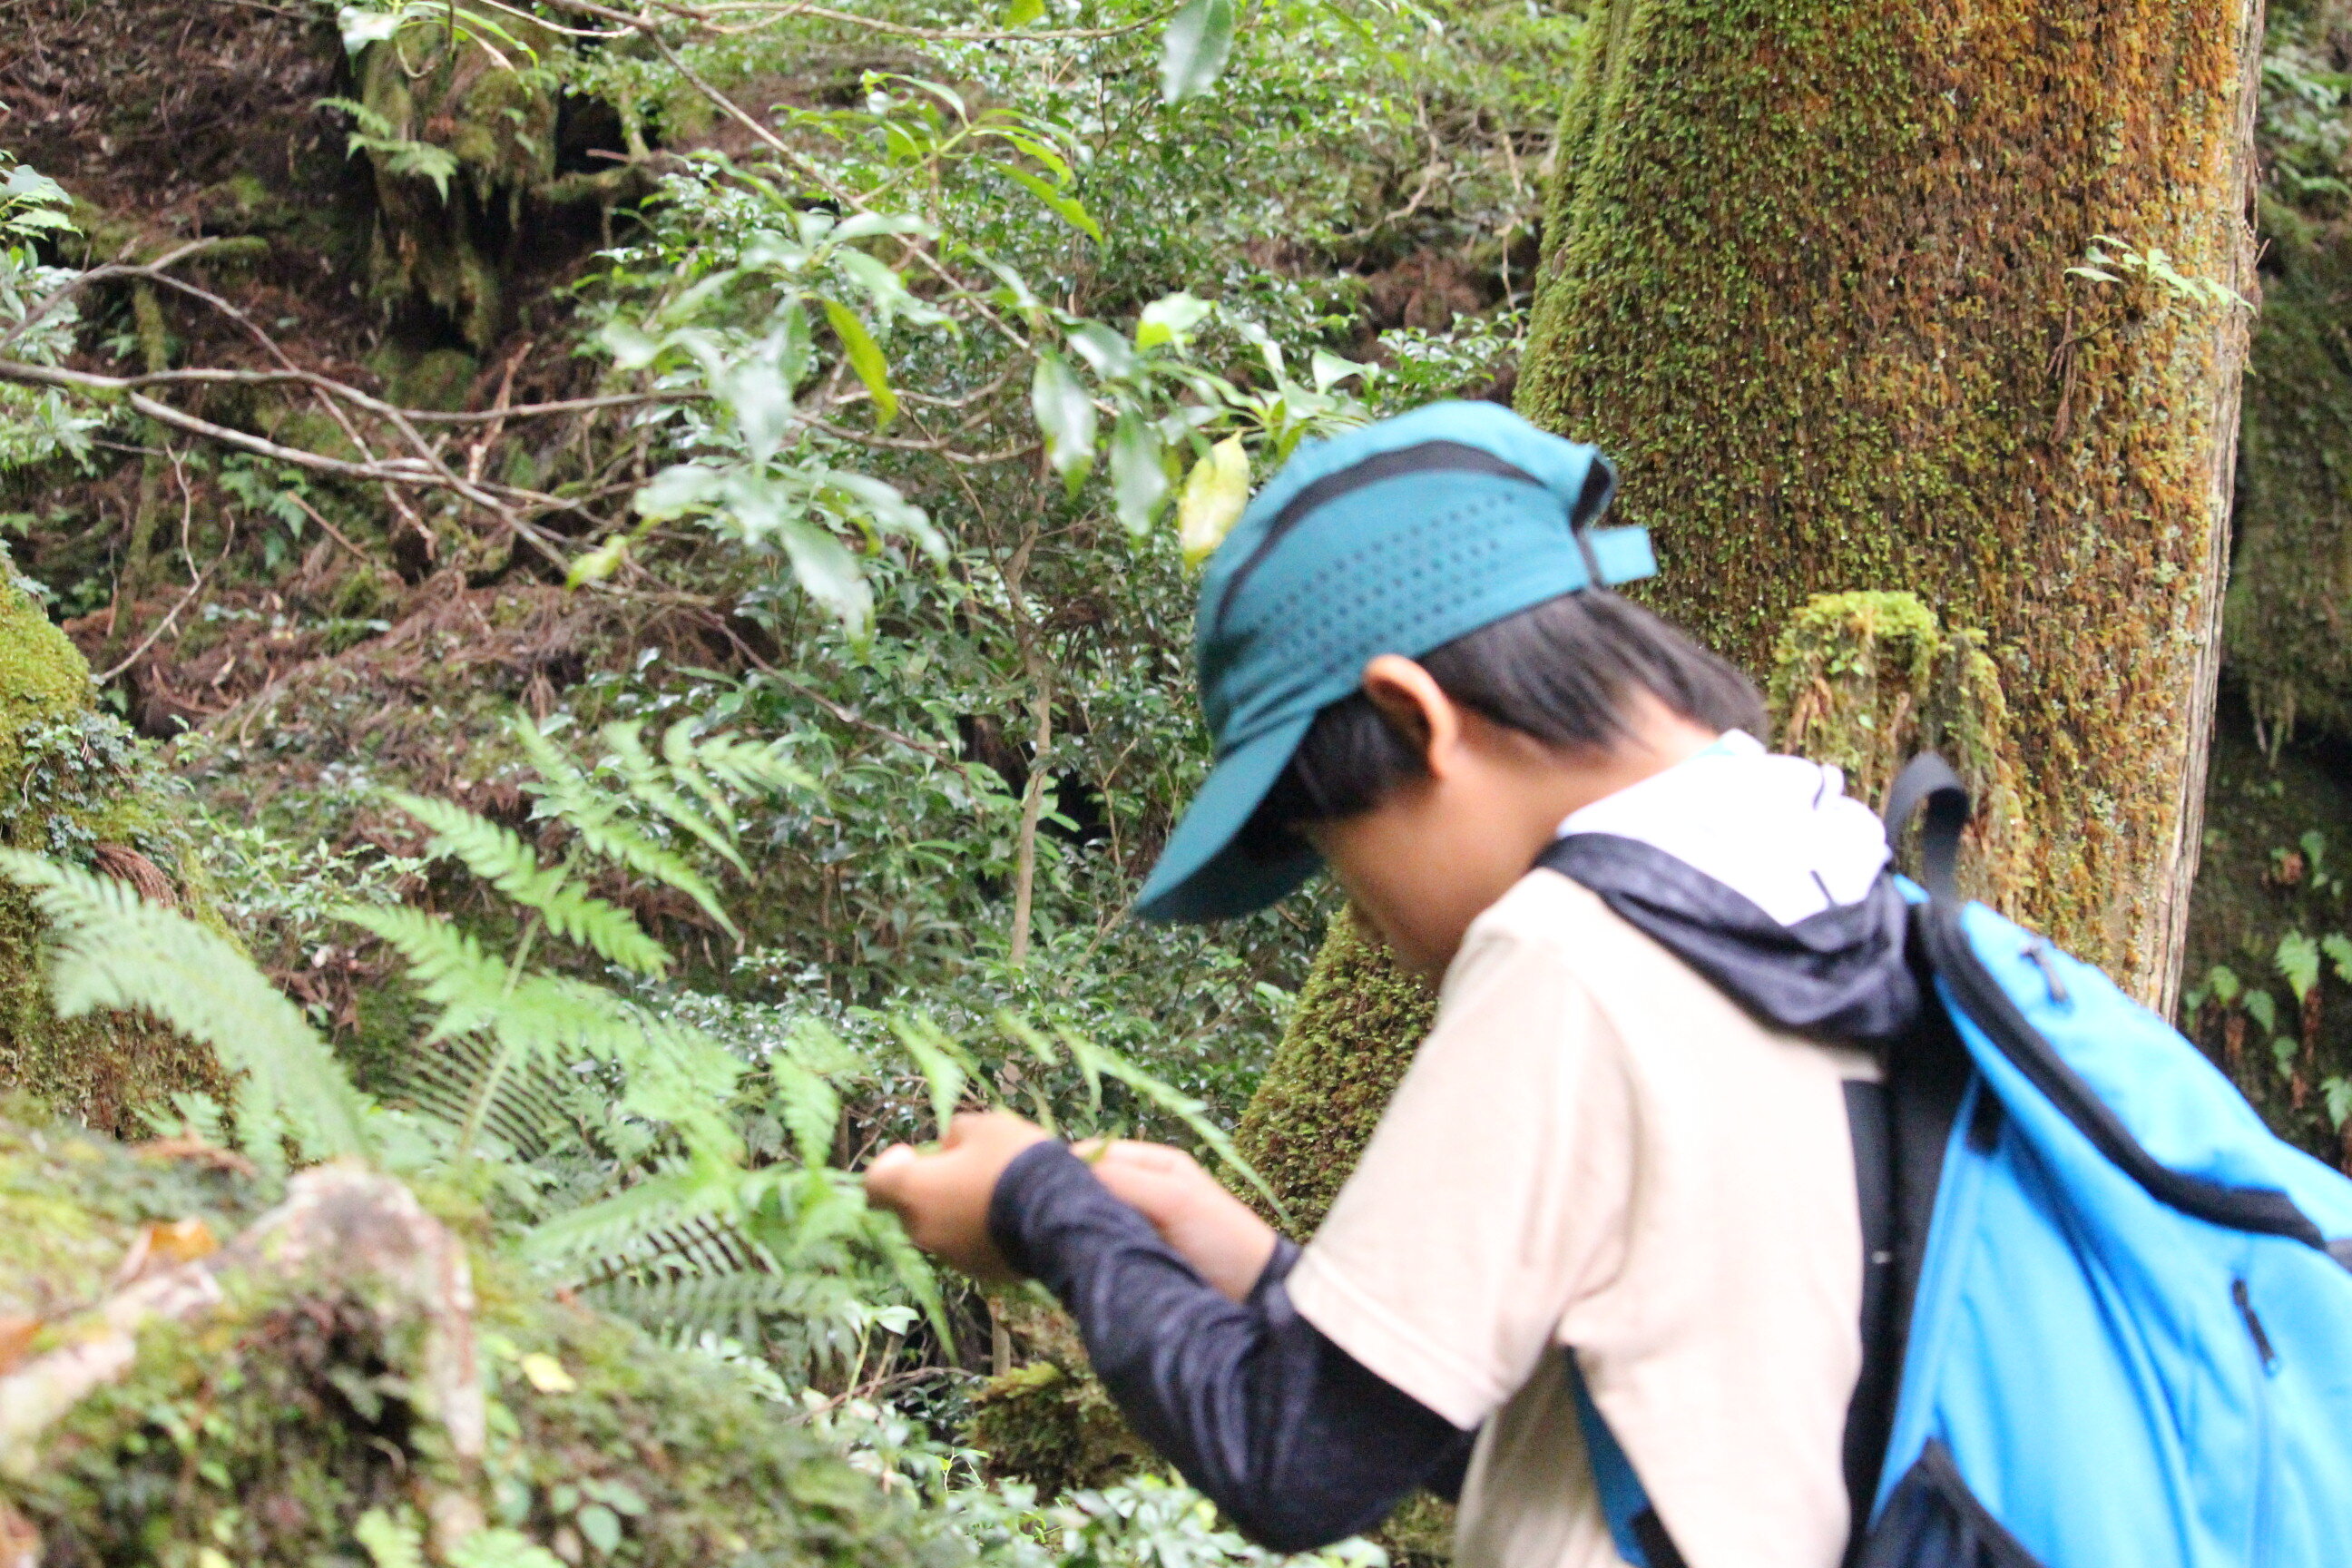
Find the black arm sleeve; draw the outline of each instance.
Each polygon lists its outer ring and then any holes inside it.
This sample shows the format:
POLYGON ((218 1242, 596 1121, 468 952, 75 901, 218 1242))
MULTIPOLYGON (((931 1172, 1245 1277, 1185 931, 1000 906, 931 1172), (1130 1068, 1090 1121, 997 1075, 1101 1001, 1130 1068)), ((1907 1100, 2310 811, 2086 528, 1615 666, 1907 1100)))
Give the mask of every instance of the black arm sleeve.
POLYGON ((1064 1145, 1047 1142, 1025 1151, 1005 1170, 991 1199, 990 1231, 1007 1261, 1044 1281, 1075 1315, 1097 1373, 1135 1429, 1255 1540, 1281 1552, 1307 1550, 1374 1526, 1415 1488, 1434 1480, 1456 1487, 1472 1436, 1365 1369, 1292 1310, 1283 1281, 1298 1249, 1284 1241, 1248 1300, 1237 1305, 1210 1286, 1131 1208, 1112 1195, 1064 1145))

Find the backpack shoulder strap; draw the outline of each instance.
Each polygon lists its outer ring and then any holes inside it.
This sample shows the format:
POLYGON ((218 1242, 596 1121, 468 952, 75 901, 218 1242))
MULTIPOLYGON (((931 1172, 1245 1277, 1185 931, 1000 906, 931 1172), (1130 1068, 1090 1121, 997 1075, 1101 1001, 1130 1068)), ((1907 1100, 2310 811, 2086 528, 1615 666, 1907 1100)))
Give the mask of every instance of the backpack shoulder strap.
POLYGON ((1936 752, 1917 753, 1900 772, 1889 790, 1883 814, 1890 840, 1896 840, 1923 804, 1928 809, 1922 837, 1922 883, 1935 899, 1949 902, 1957 898, 1956 876, 1959 838, 1972 810, 1969 791, 1949 764, 1936 752))

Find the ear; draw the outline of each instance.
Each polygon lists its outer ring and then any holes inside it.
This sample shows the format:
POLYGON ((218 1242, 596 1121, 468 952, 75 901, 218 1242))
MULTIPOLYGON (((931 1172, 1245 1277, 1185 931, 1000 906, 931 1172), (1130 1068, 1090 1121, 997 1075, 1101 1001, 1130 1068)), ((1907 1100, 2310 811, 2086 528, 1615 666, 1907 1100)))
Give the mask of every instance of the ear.
POLYGON ((1445 776, 1458 750, 1464 727, 1462 712, 1423 666, 1400 655, 1385 654, 1374 658, 1366 665, 1361 684, 1366 696, 1397 732, 1417 750, 1433 776, 1445 776))

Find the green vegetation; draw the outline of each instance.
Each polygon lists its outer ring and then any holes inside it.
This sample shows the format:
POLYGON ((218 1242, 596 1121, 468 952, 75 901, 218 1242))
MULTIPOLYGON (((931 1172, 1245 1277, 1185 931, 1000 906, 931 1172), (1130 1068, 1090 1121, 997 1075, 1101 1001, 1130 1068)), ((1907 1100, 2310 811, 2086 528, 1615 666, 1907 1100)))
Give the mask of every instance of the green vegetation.
MULTIPOLYGON (((1196 561, 1300 441, 1441 396, 1498 396, 1612 451, 1666 566, 1652 597, 1769 681, 1783 742, 1843 766, 1871 798, 1917 743, 1946 747, 1983 801, 1970 885, 2161 991, 2172 837, 2192 827, 2233 371, 2256 293, 2228 647, 2182 1018, 2283 1130, 2352 1159, 2343 641, 2345 368, 2333 310, 2352 174, 2352 28, 2334 0, 2273 6, 2260 103, 2262 274, 2234 223, 2235 8, 1994 6, 1958 25, 1915 7, 1623 0, 1385 6, 1306 0, 857 0, 856 5, 21 0, 0 43, 14 107, 0 192, 0 1230, 32 1239, 0 1260, 0 1389, 80 1331, 109 1294, 200 1267, 223 1299, 142 1326, 121 1376, 70 1401, 0 1479, 0 1544, 36 1531, 50 1561, 541 1568, 719 1562, 1267 1566, 1125 1431, 1057 1312, 932 1275, 849 1175, 884 1142, 929 1138, 960 1104, 1190 1144, 1298 1235, 1318 1222, 1407 1063, 1433 1004, 1327 891, 1210 931, 1144 927, 1125 906, 1209 757, 1185 667, 1196 561), (465 1261, 473 1305, 399 1295, 383 1270, 278 1270, 254 1260, 331 1155, 366 1171, 365 1201, 465 1261), (461 1319, 479 1352, 482 1446, 451 1426, 433 1350, 461 1319)), ((1443 1555, 1444 1518, 1412 1509, 1377 1539, 1410 1561, 1443 1555)))

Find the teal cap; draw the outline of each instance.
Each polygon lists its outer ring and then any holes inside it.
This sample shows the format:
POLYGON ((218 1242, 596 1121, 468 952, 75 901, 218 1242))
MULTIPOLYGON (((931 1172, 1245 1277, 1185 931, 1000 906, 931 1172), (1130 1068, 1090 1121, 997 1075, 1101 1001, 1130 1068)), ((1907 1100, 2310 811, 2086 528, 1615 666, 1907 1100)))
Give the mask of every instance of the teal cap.
POLYGON ((1207 921, 1247 914, 1297 889, 1320 865, 1312 850, 1270 858, 1246 853, 1234 841, 1323 708, 1358 690, 1365 664, 1382 652, 1418 657, 1479 628, 1571 591, 1645 578, 1656 570, 1646 532, 1637 528, 1591 529, 1614 492, 1614 470, 1599 450, 1549 435, 1496 404, 1448 401, 1302 447, 1255 500, 1208 563, 1201 585, 1194 648, 1203 705, 1215 743, 1215 763, 1137 899, 1136 912, 1157 921, 1207 921))

